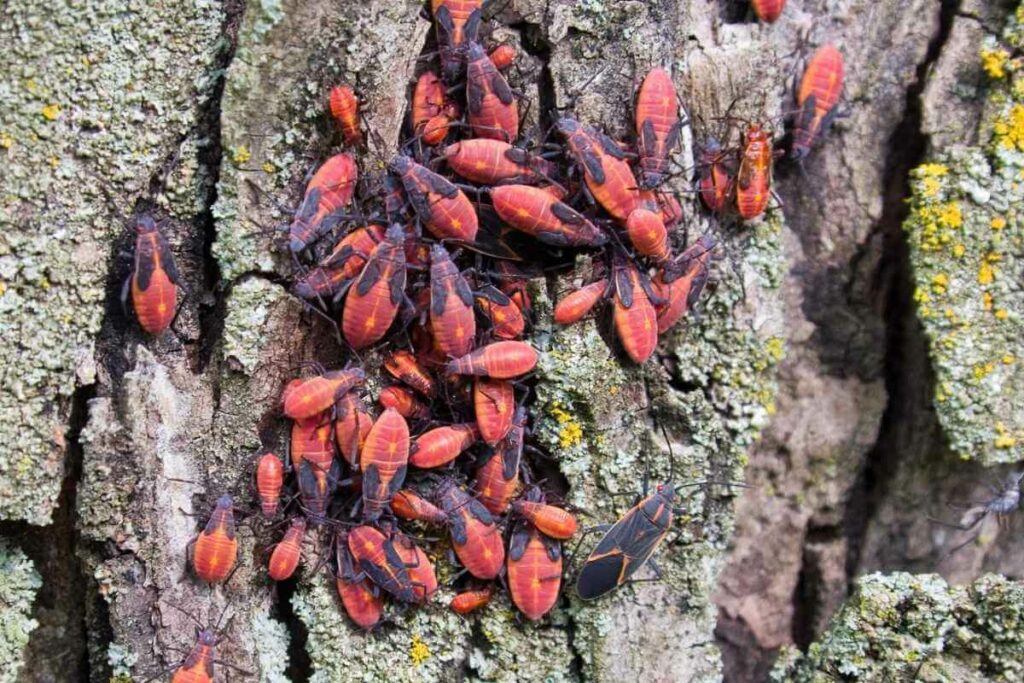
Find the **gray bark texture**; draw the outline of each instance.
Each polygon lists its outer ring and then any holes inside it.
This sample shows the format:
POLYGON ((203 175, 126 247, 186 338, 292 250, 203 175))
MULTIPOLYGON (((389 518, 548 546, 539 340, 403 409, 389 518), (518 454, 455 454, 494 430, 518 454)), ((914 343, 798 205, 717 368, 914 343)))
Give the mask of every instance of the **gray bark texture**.
MULTIPOLYGON (((368 141, 359 158, 363 175, 378 173, 396 152, 419 59, 434 48, 425 4, 411 0, 261 0, 53 3, 13 0, 0 10, 0 380, 0 681, 146 681, 177 665, 195 640, 192 614, 208 624, 227 614, 218 680, 309 681, 715 681, 780 680, 913 680, 909 657, 936 657, 932 679, 1021 680, 1023 591, 1011 579, 1024 572, 1020 515, 984 522, 980 538, 945 558, 967 536, 928 521, 957 518, 947 502, 984 500, 1022 456, 1021 336, 1019 187, 1008 180, 1024 150, 1024 104, 1015 80, 1021 13, 1005 3, 790 0, 775 24, 758 23, 746 2, 721 0, 493 0, 486 6, 485 43, 510 42, 520 55, 508 78, 529 109, 523 127, 536 143, 561 110, 631 141, 633 93, 649 67, 667 67, 690 116, 675 163, 692 170, 694 143, 722 132, 730 121, 764 121, 781 139, 804 60, 818 45, 836 44, 847 62, 845 93, 834 129, 801 168, 779 164, 774 181, 782 202, 753 224, 714 221, 697 208, 686 169, 670 181, 685 205, 681 245, 710 230, 723 245, 701 313, 662 338, 655 358, 640 368, 609 348, 611 333, 593 321, 561 329, 552 324, 552 302, 578 283, 587 267, 530 283, 537 317, 529 340, 542 351, 531 410, 534 434, 588 525, 612 522, 629 507, 642 481, 744 480, 750 488, 686 487, 676 529, 658 553, 662 580, 632 584, 592 604, 567 595, 540 624, 520 624, 505 595, 469 619, 451 613, 447 569, 432 605, 389 613, 385 628, 367 635, 348 622, 321 560, 327 539, 313 538, 297 580, 276 584, 266 576, 267 550, 281 532, 258 522, 239 526, 239 568, 228 584, 210 588, 188 571, 186 549, 223 491, 252 508, 254 454, 284 449, 289 429, 278 408, 281 389, 305 361, 345 362, 328 324, 307 312, 287 290, 295 270, 278 239, 310 171, 341 145, 326 109, 326 91, 344 81, 362 97, 368 141), (124 217, 143 211, 159 218, 188 290, 173 328, 156 340, 145 335, 118 300, 134 238, 124 217), (899 621, 902 608, 942 615, 922 628, 899 621), (960 229, 938 255, 928 247, 931 231, 960 229), (968 321, 960 347, 945 341, 950 321, 968 321), (1001 232, 976 250, 970 236, 991 231, 1001 232), (982 198, 977 185, 1004 190, 982 198)), ((364 355, 371 389, 380 386, 380 352, 364 355)), ((577 568, 597 539, 590 535, 572 560, 577 568)))

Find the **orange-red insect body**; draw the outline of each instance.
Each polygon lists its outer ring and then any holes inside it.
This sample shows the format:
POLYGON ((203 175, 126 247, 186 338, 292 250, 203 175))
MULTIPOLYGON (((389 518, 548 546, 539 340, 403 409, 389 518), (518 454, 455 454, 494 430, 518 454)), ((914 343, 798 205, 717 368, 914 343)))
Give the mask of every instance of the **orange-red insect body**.
POLYGON ((504 76, 498 70, 478 43, 469 41, 467 55, 467 75, 466 80, 467 108, 469 120, 474 136, 505 141, 510 143, 518 138, 519 126, 519 114, 516 99, 504 76))
POLYGON ((441 485, 438 494, 439 501, 448 518, 454 548, 457 556, 467 570, 475 577, 487 580, 495 578, 500 572, 505 556, 504 548, 501 536, 489 511, 477 500, 471 497, 453 482, 449 481, 441 485))
POLYGON ((339 532, 336 545, 337 571, 336 588, 348 615, 357 625, 366 630, 374 628, 380 621, 383 614, 383 596, 376 591, 368 579, 360 577, 354 563, 349 549, 347 532, 339 532))
POLYGON ((507 582, 513 603, 530 620, 539 620, 553 608, 558 599, 562 574, 562 556, 560 543, 545 536, 528 523, 519 523, 513 533, 510 543, 507 566, 507 582))
POLYGON ((508 44, 500 44, 491 50, 487 55, 496 68, 503 70, 509 66, 515 61, 517 54, 515 48, 508 44))
POLYGON ((420 76, 414 89, 411 110, 413 132, 420 136, 427 145, 439 145, 447 136, 449 124, 459 115, 458 108, 447 96, 445 86, 434 72, 428 70, 420 76))
POLYGON ((751 0, 751 4, 757 17, 762 21, 769 23, 775 22, 781 14, 784 8, 786 0, 751 0))
POLYGON ((495 287, 488 285, 476 293, 476 301, 481 311, 491 324, 490 334, 498 339, 515 340, 523 335, 525 328, 525 320, 521 310, 512 299, 495 287))
POLYGON ((830 127, 843 86, 844 74, 844 62, 841 54, 833 45, 825 45, 815 52, 810 61, 802 79, 797 96, 797 103, 799 110, 794 121, 790 157, 796 160, 801 160, 809 153, 816 139, 830 127))
POLYGON ((136 318, 143 329, 150 334, 159 335, 170 325, 176 312, 178 289, 180 278, 168 243, 150 216, 140 216, 135 222, 136 237, 133 270, 122 291, 122 303, 126 303, 129 289, 136 318))
POLYGON ((704 205, 711 211, 717 214, 723 214, 728 207, 734 190, 735 179, 726 162, 729 154, 723 150, 720 143, 714 138, 709 138, 699 152, 697 169, 697 190, 704 205))
POLYGON ((442 155, 451 169, 464 178, 483 185, 495 185, 501 183, 532 184, 551 178, 556 172, 555 166, 550 162, 503 141, 485 138, 473 138, 450 144, 442 150, 442 155))
POLYGON ((261 457, 257 465, 256 480, 256 487, 260 499, 261 509, 264 516, 269 518, 275 516, 279 507, 281 490, 283 486, 284 468, 282 461, 276 454, 269 452, 261 457))
POLYGON ((676 91, 668 73, 663 68, 653 68, 645 78, 637 95, 635 118, 639 152, 640 188, 651 189, 661 184, 668 170, 669 154, 678 144, 681 126, 676 91))
POLYGON ((660 213, 640 207, 633 211, 628 218, 626 226, 629 239, 639 254, 651 257, 656 261, 663 261, 671 257, 667 230, 660 213))
POLYGON ((365 380, 365 374, 360 367, 340 370, 332 371, 288 385, 282 395, 283 412, 288 417, 294 419, 302 419, 314 417, 326 411, 346 393, 365 380))
POLYGON ((656 306, 659 335, 670 329, 694 307, 707 281, 710 262, 716 242, 710 235, 704 235, 680 256, 681 277, 673 279, 668 271, 658 271, 652 284, 666 303, 656 306))
POLYGON ((391 540, 380 531, 372 527, 364 525, 354 528, 348 535, 348 544, 355 566, 375 584, 403 602, 417 602, 416 592, 405 563, 391 540))
POLYGON ((382 389, 379 394, 378 401, 382 407, 396 410, 403 417, 409 419, 426 419, 430 417, 430 408, 415 397, 411 390, 398 386, 390 386, 382 389))
POLYGON ((425 552, 406 537, 396 534, 392 539, 393 546, 404 564, 409 575, 416 603, 426 603, 437 590, 438 585, 434 569, 425 552))
POLYGON ((771 139, 768 133, 757 124, 750 124, 746 131, 736 186, 736 198, 738 210, 743 219, 750 220, 762 215, 767 206, 771 195, 770 188, 770 181, 773 152, 771 139))
POLYGON ((342 318, 342 331, 345 339, 355 349, 362 349, 380 340, 390 327, 405 296, 404 290, 406 281, 405 234, 401 225, 393 224, 387 231, 384 238, 371 253, 362 271, 347 293, 342 318))
POLYGON ((171 679, 171 683, 213 683, 215 655, 218 641, 215 632, 210 629, 203 629, 198 633, 196 642, 182 664, 177 669, 171 679))
POLYGON ((480 437, 479 431, 474 423, 465 423, 438 427, 430 430, 420 435, 412 443, 409 462, 419 468, 433 468, 442 466, 454 460, 458 455, 478 441, 480 437))
POLYGON ((347 145, 358 145, 362 139, 359 116, 359 105, 358 100, 353 89, 347 86, 335 86, 330 93, 329 101, 331 114, 341 129, 347 145))
POLYGON ((341 217, 340 211, 351 202, 358 176, 358 171, 353 157, 346 153, 341 153, 328 158, 314 175, 307 186, 303 201, 289 228, 289 249, 294 253, 300 252, 328 232, 337 224, 341 217))
POLYGON ((527 343, 516 341, 500 341, 488 345, 450 362, 445 366, 448 372, 457 374, 485 376, 495 379, 511 379, 528 373, 535 367, 538 357, 536 350, 527 343))
MULTIPOLYGON (((505 512, 518 486, 518 469, 514 470, 511 477, 505 478, 503 471, 503 458, 500 450, 490 454, 487 459, 477 470, 473 483, 473 487, 483 505, 492 515, 499 516, 505 512)), ((514 426, 506 440, 516 431, 514 426)))
POLYGON ((199 535, 194 545, 192 560, 194 571, 201 580, 210 583, 218 583, 226 579, 234 567, 237 557, 237 541, 232 497, 225 495, 218 499, 216 506, 205 528, 199 535))
POLYGON ((630 358, 637 363, 643 363, 652 355, 657 344, 657 316, 650 297, 653 293, 650 289, 650 285, 637 269, 623 258, 618 256, 614 271, 613 318, 618 337, 630 358))
POLYGON ((270 578, 276 581, 284 581, 291 577, 295 571, 301 559, 301 548, 306 529, 306 521, 304 517, 296 517, 282 539, 276 546, 270 557, 268 571, 270 578))
POLYGON ((354 468, 358 466, 358 456, 361 451, 366 438, 373 424, 373 420, 357 394, 353 392, 349 392, 342 397, 336 405, 335 438, 338 446, 346 461, 354 468))
POLYGON ((314 523, 319 523, 325 519, 330 499, 337 487, 341 475, 340 463, 333 459, 330 468, 326 470, 314 466, 307 460, 297 467, 297 480, 301 505, 304 512, 314 523))
POLYGON ((491 196, 495 210, 502 219, 512 227, 534 237, 544 243, 556 246, 601 246, 607 242, 607 236, 571 207, 554 198, 551 194, 540 188, 524 185, 502 185, 491 189, 491 196))
POLYGON ((418 362, 413 354, 406 350, 397 350, 384 359, 384 369, 394 377, 427 397, 433 397, 436 390, 433 378, 418 362))
POLYGON ((503 439, 511 429, 515 406, 514 387, 510 381, 497 380, 486 377, 478 377, 474 379, 473 392, 473 398, 475 415, 479 431, 483 440, 490 445, 494 445, 503 439))
POLYGON ((566 540, 570 538, 576 533, 578 525, 574 516, 564 509, 544 503, 539 488, 534 488, 529 491, 526 496, 513 502, 512 506, 514 512, 526 519, 545 535, 560 540, 566 540))
POLYGON ((411 521, 422 521, 435 525, 441 525, 445 523, 446 517, 443 511, 411 490, 403 489, 396 493, 391 502, 392 509, 396 516, 411 521))
POLYGON ((554 319, 557 324, 569 325, 579 321, 588 314, 608 290, 608 281, 605 277, 571 293, 558 302, 554 311, 554 319))
POLYGON ((488 604, 493 596, 493 590, 490 586, 484 589, 464 591, 455 595, 450 602, 450 608, 458 614, 466 615, 488 604))
POLYGON ((294 421, 291 430, 291 443, 290 457, 292 466, 297 468, 304 462, 309 462, 314 469, 325 472, 329 471, 335 455, 335 443, 333 426, 329 418, 325 413, 308 418, 294 421))
POLYGON ((442 75, 449 84, 455 82, 460 74, 463 59, 460 48, 468 41, 476 40, 480 22, 483 0, 431 0, 442 67, 442 75))
POLYGON ((637 182, 620 146, 604 134, 587 125, 578 122, 571 118, 563 117, 555 125, 565 138, 570 151, 583 172, 586 184, 594 198, 608 213, 621 222, 625 222, 630 214, 642 204, 637 182))
POLYGON ((430 289, 431 293, 430 321, 435 343, 442 352, 448 356, 457 357, 464 356, 472 349, 476 331, 475 317, 473 308, 474 298, 471 288, 454 264, 446 249, 441 244, 436 244, 431 247, 430 289))
POLYGON ((471 242, 475 239, 479 226, 478 218, 471 202, 462 191, 446 179, 417 163, 407 156, 398 156, 392 161, 391 168, 400 177, 410 203, 419 218, 431 233, 439 239, 456 239, 471 242))
POLYGON ((405 419, 394 408, 387 408, 375 423, 366 439, 361 457, 363 512, 365 521, 374 521, 378 519, 393 496, 400 488, 405 479, 409 456, 410 440, 408 426, 405 419))
POLYGON ((310 301, 332 301, 344 283, 358 275, 366 262, 366 258, 383 238, 385 233, 384 225, 371 225, 353 230, 340 240, 330 255, 317 266, 297 279, 294 286, 294 291, 297 296, 310 301))

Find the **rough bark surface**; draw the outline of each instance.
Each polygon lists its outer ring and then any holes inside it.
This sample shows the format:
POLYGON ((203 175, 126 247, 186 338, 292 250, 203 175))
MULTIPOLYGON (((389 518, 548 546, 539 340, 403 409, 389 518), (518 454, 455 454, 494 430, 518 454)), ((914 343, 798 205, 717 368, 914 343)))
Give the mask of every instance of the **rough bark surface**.
MULTIPOLYGON (((781 135, 802 53, 830 41, 843 49, 847 67, 845 116, 801 172, 790 168, 777 176, 784 206, 751 226, 715 225, 685 201, 689 239, 711 228, 725 245, 701 317, 662 341, 657 359, 640 368, 623 362, 608 331, 591 322, 557 330, 551 321, 551 301, 571 286, 571 276, 532 283, 538 318, 532 341, 543 351, 532 405, 536 438, 555 456, 550 476, 566 488, 568 501, 609 523, 627 507, 646 470, 655 482, 747 479, 733 518, 731 491, 721 486, 686 489, 678 534, 659 554, 664 581, 636 584, 592 605, 567 597, 542 625, 518 625, 506 597, 469 621, 451 614, 443 587, 433 606, 390 615, 391 624, 372 636, 359 632, 345 618, 324 572, 274 586, 263 570, 270 532, 259 524, 240 528, 240 567, 228 586, 201 586, 187 570, 185 549, 221 491, 250 502, 252 454, 282 447, 287 427, 275 410, 282 383, 305 361, 343 362, 328 325, 308 314, 287 291, 291 261, 281 254, 277 227, 300 198, 306 173, 338 148, 338 136, 325 113, 327 88, 340 80, 354 85, 368 106, 363 174, 378 173, 397 148, 410 83, 422 54, 434 49, 422 3, 413 0, 230 0, 224 3, 87 3, 68 7, 21 1, 0 9, 0 680, 145 680, 181 659, 195 626, 183 610, 210 622, 232 615, 218 657, 264 680, 763 680, 780 646, 806 645, 826 629, 856 576, 866 570, 932 570, 949 541, 925 514, 941 512, 941 503, 982 490, 970 483, 982 466, 959 463, 947 435, 957 424, 936 406, 935 366, 941 362, 915 317, 916 285, 902 226, 911 172, 932 145, 975 144, 992 128, 978 94, 987 86, 976 50, 986 35, 994 39, 1012 8, 963 3, 791 0, 777 23, 757 24, 745 2, 707 0, 494 0, 487 11, 492 41, 512 42, 521 54, 510 79, 529 104, 527 126, 536 141, 561 110, 630 140, 630 95, 651 65, 670 68, 694 124, 684 130, 679 168, 691 169, 692 143, 723 128, 722 116, 770 121, 781 135), (159 339, 146 338, 116 300, 132 239, 119 214, 154 212, 169 237, 189 292, 173 328, 159 339)), ((956 603, 947 622, 969 623, 969 608, 988 584, 1013 598, 1020 590, 994 580, 949 594, 937 578, 920 590, 902 575, 862 591, 847 612, 917 591, 956 603)), ((983 569, 1020 575, 1019 539, 969 547, 941 569, 948 578, 971 580, 983 569)), ((777 677, 831 673, 845 634, 798 662, 794 654, 778 665, 777 677)), ((1006 652, 998 646, 984 656, 1001 664, 1006 652)), ((1014 462, 1016 450, 983 462, 1014 462)))

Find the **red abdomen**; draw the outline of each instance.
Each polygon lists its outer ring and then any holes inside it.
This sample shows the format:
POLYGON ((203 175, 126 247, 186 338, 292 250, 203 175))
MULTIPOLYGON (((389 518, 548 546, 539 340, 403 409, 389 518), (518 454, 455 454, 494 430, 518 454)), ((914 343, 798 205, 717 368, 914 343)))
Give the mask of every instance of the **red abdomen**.
POLYGON ((404 480, 409 456, 410 439, 408 427, 404 418, 394 408, 388 408, 377 420, 367 436, 361 458, 361 469, 363 476, 363 495, 364 515, 369 519, 376 519, 380 514, 404 480))
POLYGON ((173 320, 177 305, 177 286, 167 268, 167 261, 171 258, 169 248, 162 235, 154 231, 138 235, 135 250, 135 264, 131 285, 132 304, 139 324, 149 334, 158 335, 168 328, 173 320))
POLYGON ((301 558, 301 547, 306 528, 305 518, 299 517, 294 520, 282 539, 275 548, 269 560, 268 571, 270 578, 276 581, 284 581, 291 577, 297 568, 301 558))
POLYGON ((491 194, 494 207, 500 218, 511 226, 544 242, 556 246, 600 246, 607 241, 606 236, 589 221, 569 206, 559 201, 544 189, 525 185, 503 185, 492 188, 491 194))
POLYGON ((756 14, 760 20, 769 23, 775 22, 781 14, 785 5, 785 0, 751 0, 751 4, 756 14))
POLYGON ((439 467, 452 461, 462 452, 474 444, 481 437, 474 423, 465 423, 434 428, 422 434, 413 441, 409 462, 414 466, 425 469, 439 467))
POLYGON ((562 558, 559 551, 556 559, 551 559, 548 549, 539 532, 531 528, 528 533, 529 537, 521 554, 510 552, 507 567, 507 575, 508 585, 512 600, 518 609, 530 620, 538 620, 548 613, 554 606, 557 601, 561 584, 562 558))
POLYGON ((477 424, 481 437, 487 444, 494 445, 506 436, 511 428, 515 408, 514 387, 511 382, 491 379, 486 377, 479 377, 474 380, 473 395, 474 407, 477 424))
POLYGON ((284 468, 280 458, 275 453, 267 453, 259 459, 256 477, 256 485, 261 505, 261 511, 265 517, 273 517, 277 512, 280 501, 280 493, 283 486, 284 468))
POLYGON ((499 516, 505 513, 518 485, 518 469, 514 470, 511 478, 506 479, 503 474, 503 460, 500 447, 490 457, 477 471, 473 484, 473 488, 477 494, 480 501, 493 515, 499 516))
POLYGON ((554 319, 556 323, 564 325, 574 324, 588 314, 600 299, 608 285, 607 279, 601 279, 577 290, 562 298, 555 307, 554 314, 554 319))
POLYGON ((640 156, 639 163, 642 187, 651 188, 660 184, 668 168, 668 156, 678 140, 680 120, 676 92, 670 76, 664 69, 654 68, 646 76, 637 97, 635 121, 640 156))
POLYGON ((535 367, 538 357, 536 350, 527 343, 515 341, 502 341, 490 344, 462 357, 448 363, 447 371, 451 373, 484 376, 496 379, 508 379, 520 376, 529 372, 535 367))

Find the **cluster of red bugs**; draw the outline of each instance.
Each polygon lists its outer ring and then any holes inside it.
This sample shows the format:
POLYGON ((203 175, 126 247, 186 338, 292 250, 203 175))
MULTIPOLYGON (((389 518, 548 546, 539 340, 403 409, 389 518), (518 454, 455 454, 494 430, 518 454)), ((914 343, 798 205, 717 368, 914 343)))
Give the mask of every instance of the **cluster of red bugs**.
MULTIPOLYGON (((555 323, 574 324, 607 299, 617 339, 631 361, 642 363, 653 355, 657 340, 694 308, 707 280, 716 241, 707 233, 677 252, 675 229, 684 216, 678 198, 664 188, 685 120, 670 74, 658 67, 647 72, 635 99, 635 145, 621 144, 591 125, 564 116, 553 123, 560 141, 533 152, 520 138, 518 98, 503 74, 517 56, 508 44, 486 50, 480 41, 482 1, 432 0, 439 66, 423 69, 412 89, 407 141, 384 173, 360 178, 356 156, 345 151, 328 158, 313 175, 287 229, 287 248, 299 269, 291 291, 334 325, 354 356, 388 338, 382 369, 391 382, 377 391, 378 411, 364 401, 367 375, 360 363, 291 380, 282 390, 281 411, 289 421, 288 458, 265 452, 256 463, 255 483, 262 517, 287 520, 287 528, 270 553, 266 571, 275 582, 289 579, 300 565, 308 534, 326 531, 327 561, 345 611, 358 626, 371 630, 383 622, 385 594, 400 603, 427 604, 438 587, 434 564, 413 532, 447 529, 453 554, 462 567, 450 608, 464 615, 488 603, 500 581, 526 619, 541 620, 557 603, 564 578, 562 542, 577 534, 577 522, 571 512, 550 503, 527 459, 530 416, 524 406, 539 353, 524 339, 532 317, 525 253, 566 261, 580 250, 592 253, 595 279, 557 301, 555 323)), ((760 217, 769 203, 773 160, 782 152, 799 163, 834 119, 843 80, 842 56, 828 45, 813 55, 798 90, 788 145, 778 151, 766 126, 749 122, 735 147, 710 139, 699 147, 692 190, 713 215, 748 220, 760 217)), ((670 481, 644 497, 609 529, 577 574, 577 595, 593 600, 624 584, 653 554, 672 526, 676 486, 670 481)), ((124 288, 145 331, 159 335, 173 320, 180 283, 167 243, 150 218, 138 219, 135 268, 124 288)), ((236 565, 238 548, 233 500, 222 496, 190 552, 193 571, 204 583, 226 582, 236 565)), ((337 85, 329 94, 329 110, 347 147, 358 148, 365 138, 354 89, 337 85)), ((212 680, 213 637, 206 630, 197 645, 208 654, 187 659, 173 680, 212 680)), ((784 3, 753 3, 763 20, 773 21, 784 3)))

